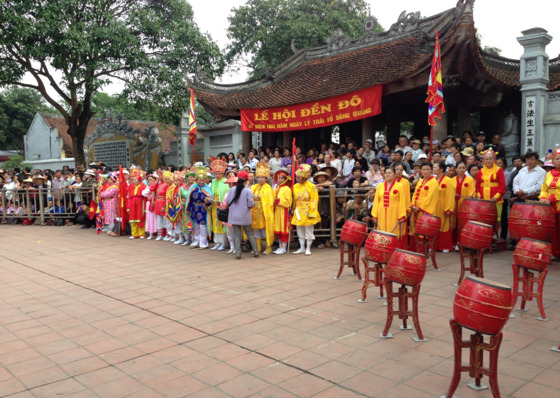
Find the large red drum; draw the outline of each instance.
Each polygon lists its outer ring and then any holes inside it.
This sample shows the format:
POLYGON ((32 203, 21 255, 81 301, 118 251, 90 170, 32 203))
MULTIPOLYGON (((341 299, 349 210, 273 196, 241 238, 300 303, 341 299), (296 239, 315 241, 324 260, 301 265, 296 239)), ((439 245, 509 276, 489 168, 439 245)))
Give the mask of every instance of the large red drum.
POLYGON ((552 236, 556 223, 554 212, 552 206, 539 203, 515 203, 512 208, 509 215, 509 231, 510 235, 513 239, 528 238, 544 241, 551 242, 552 236))
POLYGON ((344 242, 354 245, 359 245, 363 244, 367 237, 367 224, 365 223, 353 220, 347 220, 343 226, 340 239, 344 242))
POLYGON ((426 271, 426 257, 425 255, 400 249, 396 249, 390 259, 386 267, 386 277, 393 282, 411 286, 415 286, 423 281, 426 271))
POLYGON ((498 218, 497 209, 495 202, 489 200, 473 199, 464 199, 457 213, 457 227, 459 231, 462 231, 468 221, 475 221, 490 225, 495 227, 498 218))
POLYGON ((551 245, 550 243, 526 238, 521 238, 518 242, 514 251, 514 262, 519 266, 540 271, 544 271, 551 262, 552 258, 551 245))
POLYGON ((374 230, 370 232, 370 233, 365 243, 365 255, 367 259, 380 263, 387 263, 398 246, 399 239, 397 235, 391 233, 374 230))
POLYGON ((492 242, 493 233, 494 229, 491 225, 472 221, 468 221, 465 226, 461 232, 459 238, 459 242, 462 246, 476 250, 483 250, 488 249, 492 242))
POLYGON ((435 237, 441 229, 441 221, 440 217, 435 216, 428 214, 422 214, 417 220, 415 229, 415 233, 429 237, 435 237))
POLYGON ((481 333, 493 335, 500 332, 506 323, 513 308, 512 299, 512 291, 510 287, 490 280, 473 276, 467 276, 460 285, 457 291, 454 299, 453 312, 455 321, 464 327, 481 333))

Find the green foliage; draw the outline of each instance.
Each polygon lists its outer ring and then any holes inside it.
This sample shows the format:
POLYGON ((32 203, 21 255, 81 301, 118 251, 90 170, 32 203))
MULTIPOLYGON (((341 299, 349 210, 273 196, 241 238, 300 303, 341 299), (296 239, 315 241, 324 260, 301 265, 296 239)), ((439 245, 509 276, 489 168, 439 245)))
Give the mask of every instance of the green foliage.
POLYGON ((137 120, 152 121, 156 120, 157 111, 155 110, 156 106, 152 102, 144 100, 139 100, 138 102, 134 103, 124 96, 116 94, 112 95, 102 92, 98 92, 94 94, 92 101, 93 110, 96 116, 99 117, 105 112, 110 110, 114 110, 120 113, 128 120, 137 120))
POLYGON ((482 45, 482 42, 483 36, 478 33, 476 33, 476 38, 478 46, 484 51, 494 55, 498 56, 501 54, 502 50, 497 47, 492 46, 482 45))
POLYGON ((222 73, 224 63, 219 49, 209 36, 201 33, 194 22, 191 6, 183 0, 1 0, 0 5, 0 86, 15 84, 36 89, 44 96, 48 103, 59 111, 67 121, 77 162, 84 162, 83 143, 88 122, 94 114, 92 99, 111 79, 121 79, 125 86, 124 94, 133 102, 150 101, 157 104, 155 112, 157 121, 175 124, 188 106, 188 91, 184 74, 202 70, 211 76, 222 73), (27 72, 34 78, 34 83, 23 83, 22 79, 27 72), (54 88, 56 96, 49 94, 46 89, 47 84, 54 88))
POLYGON ((45 105, 44 99, 37 91, 25 88, 11 87, 10 89, 0 92, 0 149, 23 151, 24 147, 23 137, 27 132, 34 117, 37 111, 43 111, 52 112, 53 110, 45 105))
POLYGON ((25 160, 24 156, 18 155, 17 156, 13 156, 9 158, 10 159, 2 163, 1 164, 1 168, 5 170, 13 170, 16 168, 18 168, 22 170, 26 167, 32 168, 34 167, 30 164, 25 162, 25 160))
POLYGON ((295 47, 299 49, 317 46, 325 44, 327 37, 331 36, 337 29, 341 29, 346 35, 355 38, 363 36, 364 32, 363 24, 367 16, 367 3, 363 0, 248 0, 245 5, 233 9, 229 20, 228 37, 231 42, 227 48, 226 59, 230 64, 236 62, 239 67, 244 61, 252 71, 254 77, 258 76, 267 68, 276 66, 293 55, 291 44, 293 38, 295 47))

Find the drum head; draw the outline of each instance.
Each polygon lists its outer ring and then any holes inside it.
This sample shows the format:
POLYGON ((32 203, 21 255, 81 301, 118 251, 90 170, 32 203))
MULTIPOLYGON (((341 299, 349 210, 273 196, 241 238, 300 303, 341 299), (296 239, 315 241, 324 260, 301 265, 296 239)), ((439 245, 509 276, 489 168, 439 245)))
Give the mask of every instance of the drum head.
POLYGON ((474 276, 468 276, 464 279, 468 279, 476 283, 478 283, 503 290, 511 290, 511 287, 491 280, 474 276))
POLYGON ((470 221, 467 223, 475 224, 481 226, 488 227, 492 228, 492 226, 488 224, 483 223, 474 221, 470 221))
POLYGON ((376 230, 372 230, 370 233, 370 235, 376 233, 374 234, 379 234, 396 238, 398 238, 399 237, 395 234, 383 231, 376 230))
POLYGON ((416 255, 420 257, 426 257, 426 255, 419 253, 411 251, 401 249, 397 249, 394 251, 396 251, 408 254, 416 255))

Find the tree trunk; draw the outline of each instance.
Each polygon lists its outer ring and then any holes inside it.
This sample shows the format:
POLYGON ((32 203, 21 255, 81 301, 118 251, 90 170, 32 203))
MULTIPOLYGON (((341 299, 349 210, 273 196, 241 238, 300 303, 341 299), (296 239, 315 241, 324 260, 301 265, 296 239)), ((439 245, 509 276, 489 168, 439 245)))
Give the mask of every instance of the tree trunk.
POLYGON ((72 139, 72 150, 76 165, 81 164, 87 166, 85 157, 84 148, 84 143, 86 135, 89 118, 85 124, 80 123, 79 125, 75 126, 69 126, 68 133, 72 139))

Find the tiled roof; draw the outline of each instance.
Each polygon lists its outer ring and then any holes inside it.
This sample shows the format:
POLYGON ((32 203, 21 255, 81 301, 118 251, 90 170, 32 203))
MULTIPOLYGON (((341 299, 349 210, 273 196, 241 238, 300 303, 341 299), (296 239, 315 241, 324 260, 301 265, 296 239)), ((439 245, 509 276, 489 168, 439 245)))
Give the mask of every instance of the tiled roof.
MULTIPOLYGON (((41 117, 48 123, 51 128, 57 128, 59 134, 63 141, 63 148, 67 157, 73 157, 72 144, 72 140, 67 131, 69 126, 61 115, 41 112, 41 117)), ((148 121, 128 121, 129 126, 142 131, 146 129, 147 127, 155 125, 158 129, 160 138, 162 138, 162 151, 166 151, 170 150, 171 142, 176 140, 175 130, 175 126, 163 126, 163 125, 148 121)), ((86 137, 93 133, 98 124, 98 119, 91 119, 87 127, 86 137)))
MULTIPOLYGON (((519 75, 519 60, 512 60, 482 52, 477 42, 473 14, 473 0, 457 3, 457 7, 417 21, 415 26, 407 28, 407 21, 414 20, 414 15, 408 14, 404 20, 399 19, 401 25, 380 34, 367 35, 360 39, 349 40, 345 46, 333 49, 326 46, 302 50, 261 78, 233 85, 223 85, 205 80, 203 76, 197 76, 190 84, 198 101, 217 119, 239 118, 241 108, 256 108, 279 107, 328 98, 380 84, 384 85, 384 94, 407 90, 415 87, 399 86, 400 82, 412 77, 429 74, 436 31, 440 31, 440 43, 442 50, 442 63, 449 74, 461 75, 468 80, 473 70, 497 88, 520 88, 519 75)), ((556 68, 551 67, 549 89, 560 87, 560 62, 556 68)), ((426 84, 423 79, 416 79, 416 84, 421 81, 426 84)))

